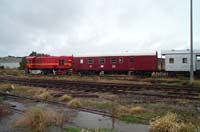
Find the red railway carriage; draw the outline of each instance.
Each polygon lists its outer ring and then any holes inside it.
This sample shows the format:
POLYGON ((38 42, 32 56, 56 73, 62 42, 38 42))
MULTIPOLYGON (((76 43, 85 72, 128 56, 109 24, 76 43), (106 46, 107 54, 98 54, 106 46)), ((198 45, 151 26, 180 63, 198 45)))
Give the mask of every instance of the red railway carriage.
POLYGON ((27 62, 27 66, 26 66, 28 74, 29 73, 37 74, 42 73, 44 74, 53 73, 55 74, 61 72, 66 73, 70 71, 73 67, 73 56, 43 56, 39 57, 35 56, 29 56, 31 57, 26 57, 27 62))
POLYGON ((101 73, 99 72, 108 73, 136 73, 149 73, 149 74, 155 71, 157 71, 157 52, 152 54, 150 54, 122 55, 99 55, 79 56, 75 56, 74 59, 74 70, 82 74, 87 73, 101 73))

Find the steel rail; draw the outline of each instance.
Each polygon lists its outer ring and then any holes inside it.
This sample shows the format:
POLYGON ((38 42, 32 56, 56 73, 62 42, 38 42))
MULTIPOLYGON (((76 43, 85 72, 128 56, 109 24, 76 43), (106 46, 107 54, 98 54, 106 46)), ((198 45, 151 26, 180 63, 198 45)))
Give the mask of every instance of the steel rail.
POLYGON ((75 81, 55 80, 38 79, 16 78, 1 78, 0 76, 0 81, 3 82, 8 82, 23 85, 51 88, 59 88, 67 90, 81 91, 88 92, 111 92, 115 94, 131 94, 147 96, 153 96, 163 98, 172 98, 183 99, 196 100, 200 100, 200 89, 191 88, 185 87, 182 88, 178 87, 165 86, 157 85, 149 85, 129 84, 108 83, 90 82, 75 81), (153 93, 151 92, 149 91, 153 91, 153 93))

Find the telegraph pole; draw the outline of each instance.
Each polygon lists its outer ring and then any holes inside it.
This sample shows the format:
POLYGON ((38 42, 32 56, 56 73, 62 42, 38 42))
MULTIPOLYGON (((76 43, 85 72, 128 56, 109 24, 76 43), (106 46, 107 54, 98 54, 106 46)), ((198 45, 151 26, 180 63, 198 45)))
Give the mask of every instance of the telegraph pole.
POLYGON ((194 79, 194 75, 193 62, 193 2, 194 1, 190 0, 190 84, 192 84, 194 79))

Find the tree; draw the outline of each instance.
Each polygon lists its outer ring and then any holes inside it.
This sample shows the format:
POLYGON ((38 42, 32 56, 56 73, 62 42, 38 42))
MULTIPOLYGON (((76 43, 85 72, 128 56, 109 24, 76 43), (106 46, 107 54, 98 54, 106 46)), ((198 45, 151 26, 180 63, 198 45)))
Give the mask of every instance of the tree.
POLYGON ((33 51, 31 51, 33 52, 28 55, 31 56, 37 56, 38 55, 37 52, 33 51))
POLYGON ((25 69, 26 68, 27 60, 26 62, 26 57, 23 57, 21 63, 20 61, 20 65, 19 69, 25 69))

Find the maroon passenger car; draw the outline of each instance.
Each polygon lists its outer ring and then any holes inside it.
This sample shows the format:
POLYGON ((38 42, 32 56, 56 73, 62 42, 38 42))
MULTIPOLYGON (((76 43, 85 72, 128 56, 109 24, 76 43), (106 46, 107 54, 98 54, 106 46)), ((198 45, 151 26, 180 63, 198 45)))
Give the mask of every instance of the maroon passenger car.
POLYGON ((157 71, 157 61, 158 63, 157 56, 157 52, 149 54, 137 54, 115 55, 97 55, 79 56, 75 56, 74 59, 74 70, 79 73, 82 74, 97 74, 101 72, 104 73, 121 73, 128 74, 126 73, 143 74, 150 74, 155 71, 157 71))

